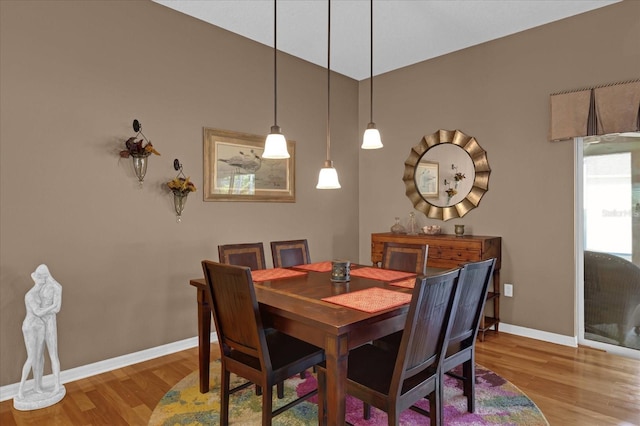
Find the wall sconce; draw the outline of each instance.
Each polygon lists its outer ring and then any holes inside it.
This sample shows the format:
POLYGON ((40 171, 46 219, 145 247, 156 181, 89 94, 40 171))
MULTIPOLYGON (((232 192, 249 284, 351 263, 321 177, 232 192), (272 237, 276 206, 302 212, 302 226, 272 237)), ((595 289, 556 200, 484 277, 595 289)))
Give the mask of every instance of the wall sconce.
POLYGON ((178 159, 174 159, 173 168, 180 173, 171 181, 167 182, 168 188, 172 191, 173 195, 175 212, 176 212, 176 222, 181 223, 181 216, 185 206, 189 192, 196 192, 196 187, 190 180, 190 178, 185 176, 183 172, 183 167, 178 159))
POLYGON ((453 180, 449 179, 450 180, 444 179, 444 184, 447 188, 445 191, 448 197, 447 202, 448 206, 450 204, 453 197, 458 194, 458 190, 457 190, 459 182, 466 178, 465 174, 458 172, 458 168, 455 164, 451 164, 451 168, 454 172, 453 176, 453 180))
POLYGON ((133 120, 133 129, 136 133, 136 135, 128 139, 125 143, 126 150, 119 151, 122 158, 132 158, 134 170, 139 182, 139 188, 142 188, 144 178, 146 174, 148 158, 150 154, 160 155, 159 151, 156 151, 151 143, 142 132, 142 127, 140 122, 136 119, 133 120), (143 139, 136 140, 140 134, 143 139))

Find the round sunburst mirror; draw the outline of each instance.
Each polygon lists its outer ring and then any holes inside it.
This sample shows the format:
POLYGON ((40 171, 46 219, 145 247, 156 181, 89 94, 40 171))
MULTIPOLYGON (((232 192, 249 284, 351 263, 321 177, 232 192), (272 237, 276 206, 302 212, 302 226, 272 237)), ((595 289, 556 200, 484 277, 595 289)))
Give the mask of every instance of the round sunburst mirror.
POLYGON ((479 205, 481 199, 488 190, 489 178, 491 170, 488 163, 486 151, 482 149, 475 138, 457 130, 441 130, 423 137, 420 143, 412 148, 409 156, 405 162, 405 169, 403 178, 406 188, 406 194, 417 210, 422 212, 429 218, 447 221, 451 219, 462 217, 479 205))

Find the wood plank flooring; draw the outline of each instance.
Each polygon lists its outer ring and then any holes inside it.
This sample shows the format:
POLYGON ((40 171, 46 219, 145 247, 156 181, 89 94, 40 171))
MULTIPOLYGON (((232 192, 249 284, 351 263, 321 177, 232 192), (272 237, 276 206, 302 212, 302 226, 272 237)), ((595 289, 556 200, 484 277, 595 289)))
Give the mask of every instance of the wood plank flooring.
MULTIPOLYGON (((588 348, 571 348, 503 333, 488 333, 485 341, 477 343, 477 363, 494 371, 517 386, 535 402, 553 426, 640 425, 640 362, 588 348)), ((23 412, 14 410, 12 400, 0 403, 0 426, 47 425, 146 425, 158 401, 173 385, 192 371, 197 370, 197 347, 156 359, 66 384, 67 394, 60 403, 45 409, 23 412)), ((212 358, 219 355, 217 344, 212 344, 212 358)))

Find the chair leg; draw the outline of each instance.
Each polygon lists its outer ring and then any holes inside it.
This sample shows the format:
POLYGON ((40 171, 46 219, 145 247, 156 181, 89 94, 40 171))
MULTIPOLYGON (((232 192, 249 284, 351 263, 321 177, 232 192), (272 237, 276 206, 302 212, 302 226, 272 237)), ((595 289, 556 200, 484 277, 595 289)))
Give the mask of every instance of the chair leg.
POLYGON ((277 398, 279 399, 283 399, 284 397, 284 383, 282 382, 280 382, 276 384, 277 390, 277 398))
POLYGON ((272 412, 272 386, 267 386, 263 389, 262 402, 262 426, 271 426, 272 422, 273 413, 272 412))
POLYGON ((435 391, 429 396, 430 408, 430 413, 431 425, 440 425, 442 422, 444 399, 444 389, 445 371, 440 367, 438 375, 438 379, 435 386, 435 391))
POLYGON ((229 422, 229 402, 230 394, 229 396, 230 382, 230 371, 222 369, 224 370, 221 379, 221 391, 220 395, 221 399, 220 416, 220 422, 221 426, 228 426, 229 422))
POLYGON ((443 412, 441 408, 442 402, 441 396, 443 392, 442 387, 437 380, 435 390, 428 395, 430 410, 429 408, 430 426, 439 426, 442 424, 442 420, 443 412))
POLYGON ((399 419, 400 413, 397 411, 395 406, 391 406, 393 407, 388 407, 390 408, 388 414, 387 412, 388 421, 388 425, 391 426, 398 426, 399 424, 399 419))
POLYGON ((369 420, 371 415, 371 407, 369 403, 363 402, 363 419, 365 420, 369 420))
POLYGON ((463 382, 464 394, 467 398, 467 406, 468 412, 473 413, 475 410, 475 367, 473 359, 467 361, 463 363, 463 374, 464 378, 463 382))

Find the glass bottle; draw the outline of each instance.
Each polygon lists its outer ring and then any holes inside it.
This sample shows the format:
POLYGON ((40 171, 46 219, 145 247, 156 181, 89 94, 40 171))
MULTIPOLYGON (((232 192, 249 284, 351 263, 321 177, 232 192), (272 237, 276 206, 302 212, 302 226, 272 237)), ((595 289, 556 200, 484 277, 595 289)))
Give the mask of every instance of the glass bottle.
POLYGON ((417 235, 419 231, 418 230, 418 226, 416 221, 415 214, 414 212, 410 212, 409 215, 409 219, 407 233, 409 235, 417 235))
POLYGON ((400 219, 399 217, 395 217, 395 223, 391 228, 391 232, 394 234, 402 234, 406 232, 404 226, 403 227, 400 223, 400 219))

